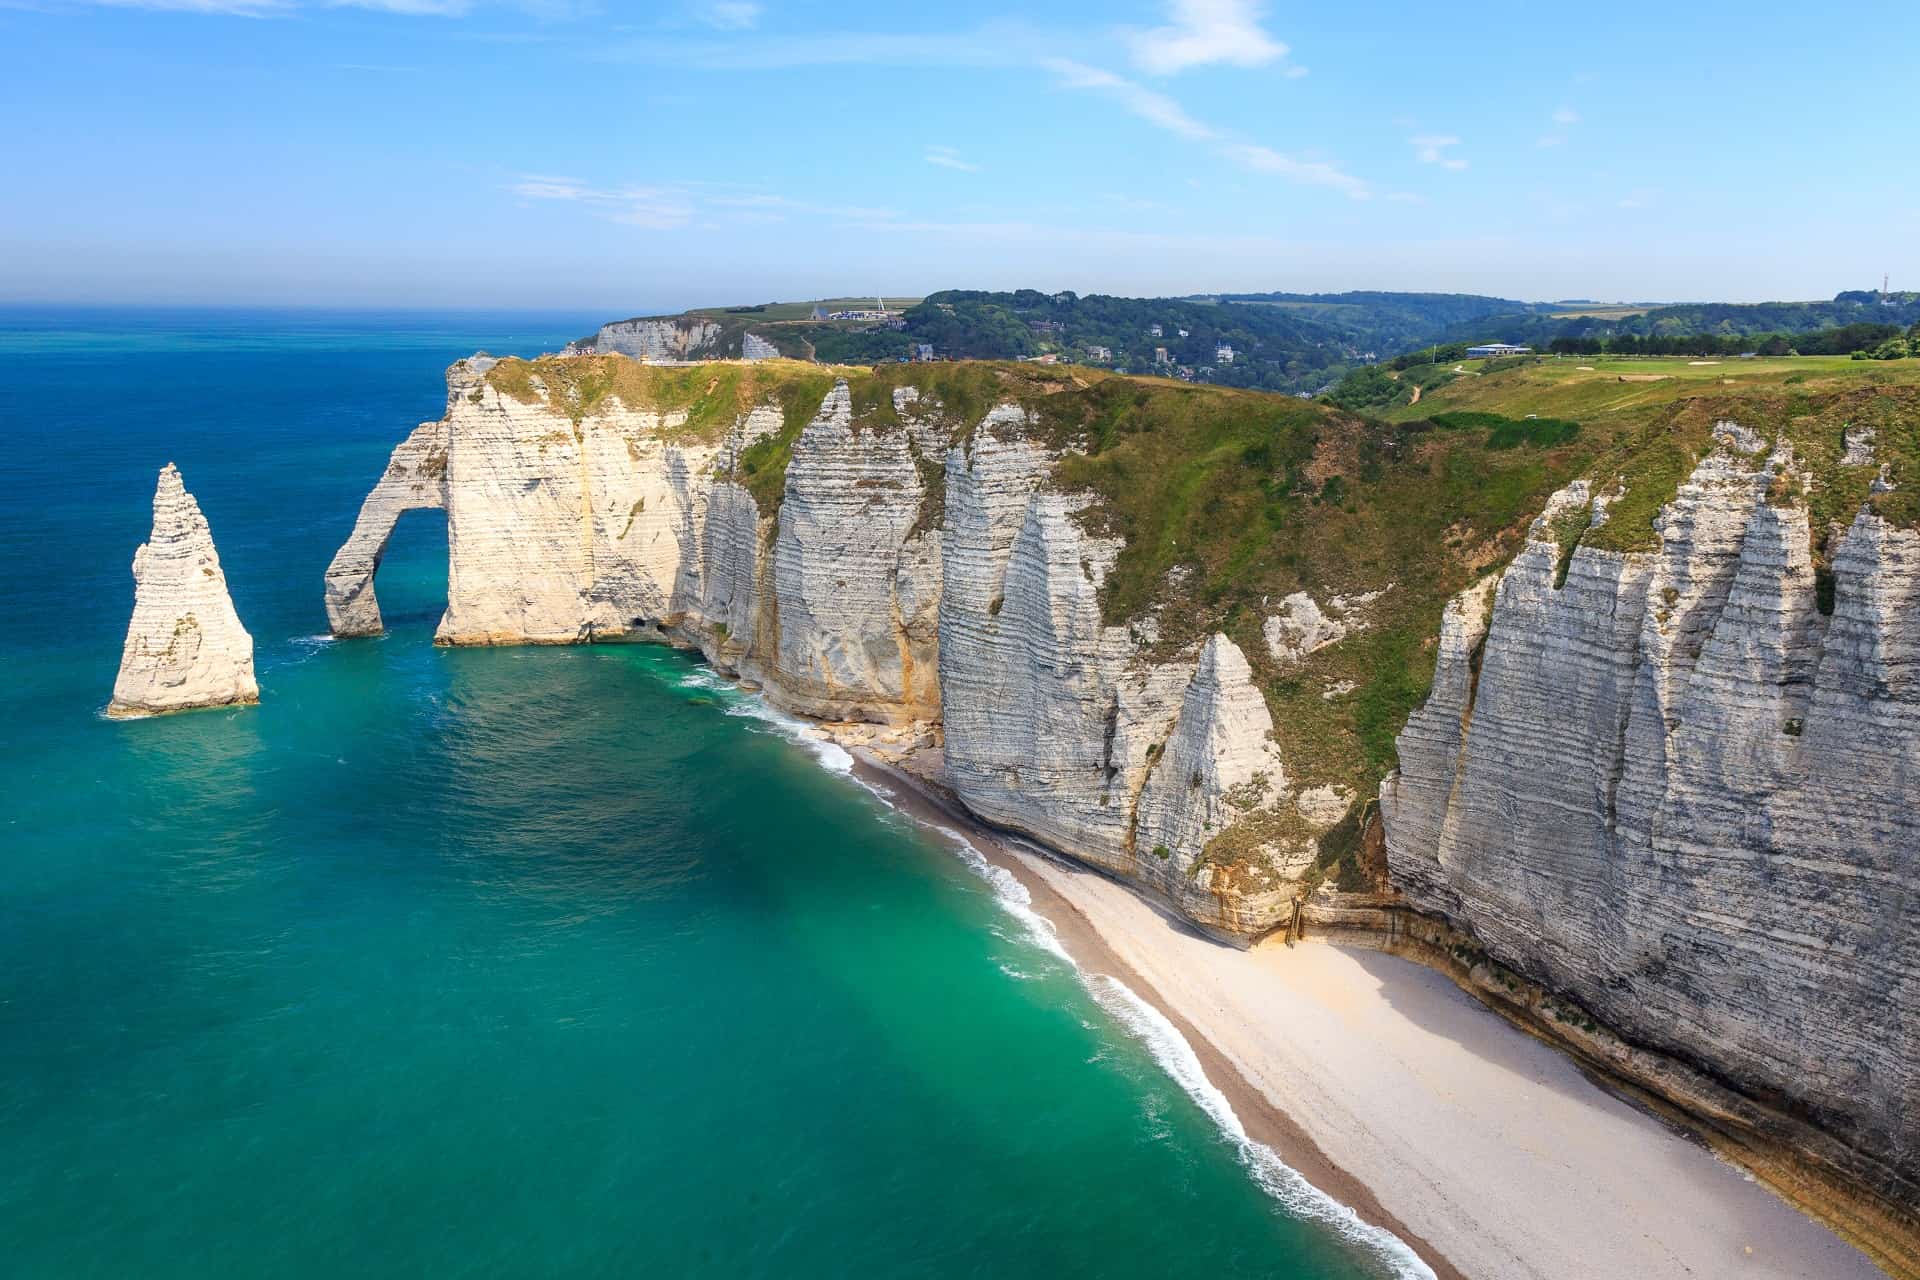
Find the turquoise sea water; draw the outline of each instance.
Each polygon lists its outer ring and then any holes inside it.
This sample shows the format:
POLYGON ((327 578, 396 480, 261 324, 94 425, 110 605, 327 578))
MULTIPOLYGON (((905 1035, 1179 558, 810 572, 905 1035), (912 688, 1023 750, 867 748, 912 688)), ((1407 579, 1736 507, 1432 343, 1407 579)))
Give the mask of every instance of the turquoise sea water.
POLYGON ((0 1270, 14 1277, 839 1275, 1346 1277, 1393 1274, 1381 1250, 1289 1208, 1286 1180, 1241 1148, 1162 1064, 1179 1060, 1118 992, 1080 977, 948 840, 908 823, 682 654, 643 647, 446 651, 429 644, 444 592, 444 526, 436 512, 406 518, 378 584, 390 634, 374 641, 326 642, 320 575, 395 440, 441 410, 443 366, 474 349, 535 353, 591 328, 594 317, 0 311, 0 725, 0 1270), (155 470, 174 459, 209 518, 240 615, 255 637, 262 706, 127 723, 102 720, 131 600, 130 558, 147 531, 155 470))

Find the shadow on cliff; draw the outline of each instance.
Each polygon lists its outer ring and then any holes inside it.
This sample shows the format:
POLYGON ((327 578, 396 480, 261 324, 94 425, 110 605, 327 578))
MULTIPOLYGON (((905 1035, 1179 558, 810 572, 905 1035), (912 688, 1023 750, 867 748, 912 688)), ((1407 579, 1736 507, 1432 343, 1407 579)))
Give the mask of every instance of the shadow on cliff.
POLYGON ((1456 1046, 1498 1070, 1537 1085, 1600 1112, 1636 1116, 1695 1141, 1690 1134, 1597 1083, 1573 1057, 1522 1030, 1461 989, 1443 973, 1406 958, 1362 948, 1337 947, 1378 983, 1379 993, 1394 1012, 1421 1029, 1456 1046))

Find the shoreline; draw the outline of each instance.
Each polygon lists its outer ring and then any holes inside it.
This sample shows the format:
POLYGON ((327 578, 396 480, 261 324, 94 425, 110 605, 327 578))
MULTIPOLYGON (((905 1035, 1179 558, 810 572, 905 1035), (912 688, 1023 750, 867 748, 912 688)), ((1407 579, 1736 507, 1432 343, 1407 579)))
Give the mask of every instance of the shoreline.
MULTIPOLYGON (((998 833, 923 781, 876 758, 865 747, 851 746, 854 776, 868 785, 881 787, 889 804, 924 826, 955 829, 988 863, 1007 872, 1029 893, 1032 909, 1051 925, 1059 942, 1087 977, 1105 976, 1119 982, 1168 1021, 1192 1049, 1208 1079, 1223 1094, 1251 1140, 1266 1147, 1315 1188, 1353 1211, 1363 1222, 1391 1233, 1418 1255, 1439 1280, 1468 1280, 1465 1274, 1383 1206, 1372 1190, 1333 1161, 1298 1122, 1247 1081, 1205 1036, 1108 943, 1092 920, 1032 864, 1050 856, 1016 848, 998 833)), ((1172 928, 1182 930, 1212 946, 1226 947, 1148 903, 1172 928)))
POLYGON ((1265 940, 1244 951, 1209 938, 1130 886, 983 824, 939 787, 816 723, 812 728, 850 753, 855 777, 913 820, 958 833, 984 860, 1015 878, 1085 976, 1113 978, 1166 1020, 1191 1048, 1209 1084, 1222 1094, 1249 1138, 1370 1226, 1392 1234, 1444 1280, 1497 1275, 1601 1280, 1622 1274, 1765 1277, 1781 1280, 1870 1280, 1884 1275, 1865 1255, 1740 1169, 1717 1158, 1701 1140, 1597 1083, 1572 1057, 1528 1035, 1458 989, 1448 977, 1408 959, 1322 941, 1265 940))

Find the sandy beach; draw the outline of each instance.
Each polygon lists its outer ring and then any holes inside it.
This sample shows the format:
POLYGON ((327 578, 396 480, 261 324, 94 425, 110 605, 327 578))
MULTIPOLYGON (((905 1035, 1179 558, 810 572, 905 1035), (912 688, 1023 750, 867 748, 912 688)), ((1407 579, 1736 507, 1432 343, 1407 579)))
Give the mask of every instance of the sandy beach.
POLYGON ((862 770, 908 812, 962 831, 984 857, 1015 874, 1083 972, 1117 978, 1168 1018, 1192 1046, 1210 1082, 1225 1094, 1248 1133, 1323 1190, 1408 1242, 1440 1277, 1559 1280, 1677 1277, 1867 1280, 1883 1275, 1862 1254, 1700 1144, 1589 1080, 1570 1059, 1512 1027, 1429 968, 1386 954, 1319 943, 1267 943, 1245 951, 1208 939, 1120 883, 1002 837, 958 815, 948 803, 856 748, 862 770))

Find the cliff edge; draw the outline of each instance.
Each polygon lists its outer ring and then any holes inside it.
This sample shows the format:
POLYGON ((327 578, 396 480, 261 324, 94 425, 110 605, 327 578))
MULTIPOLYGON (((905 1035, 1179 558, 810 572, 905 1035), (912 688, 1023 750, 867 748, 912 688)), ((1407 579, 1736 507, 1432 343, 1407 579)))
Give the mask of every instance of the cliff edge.
MULTIPOLYGON (((777 360, 664 368, 599 354, 455 364, 444 416, 403 441, 326 578, 329 614, 339 635, 378 629, 371 583, 394 519, 408 506, 445 506, 451 560, 439 642, 458 645, 650 640, 690 647, 782 709, 823 720, 869 722, 909 746, 902 766, 951 790, 973 814, 1136 884, 1214 936, 1239 943, 1310 921, 1414 954, 1624 1084, 1737 1143, 1778 1184, 1826 1212, 1898 1269, 1920 1239, 1920 1075, 1909 1049, 1920 935, 1904 910, 1920 846, 1920 452, 1914 387, 1767 383, 1695 396, 1599 381, 1564 393, 1610 400, 1580 421, 1450 411, 1390 424, 1283 397, 1072 370, 988 363, 841 369, 777 360)), ((1517 397, 1509 374, 1471 380, 1475 395, 1517 397)))

